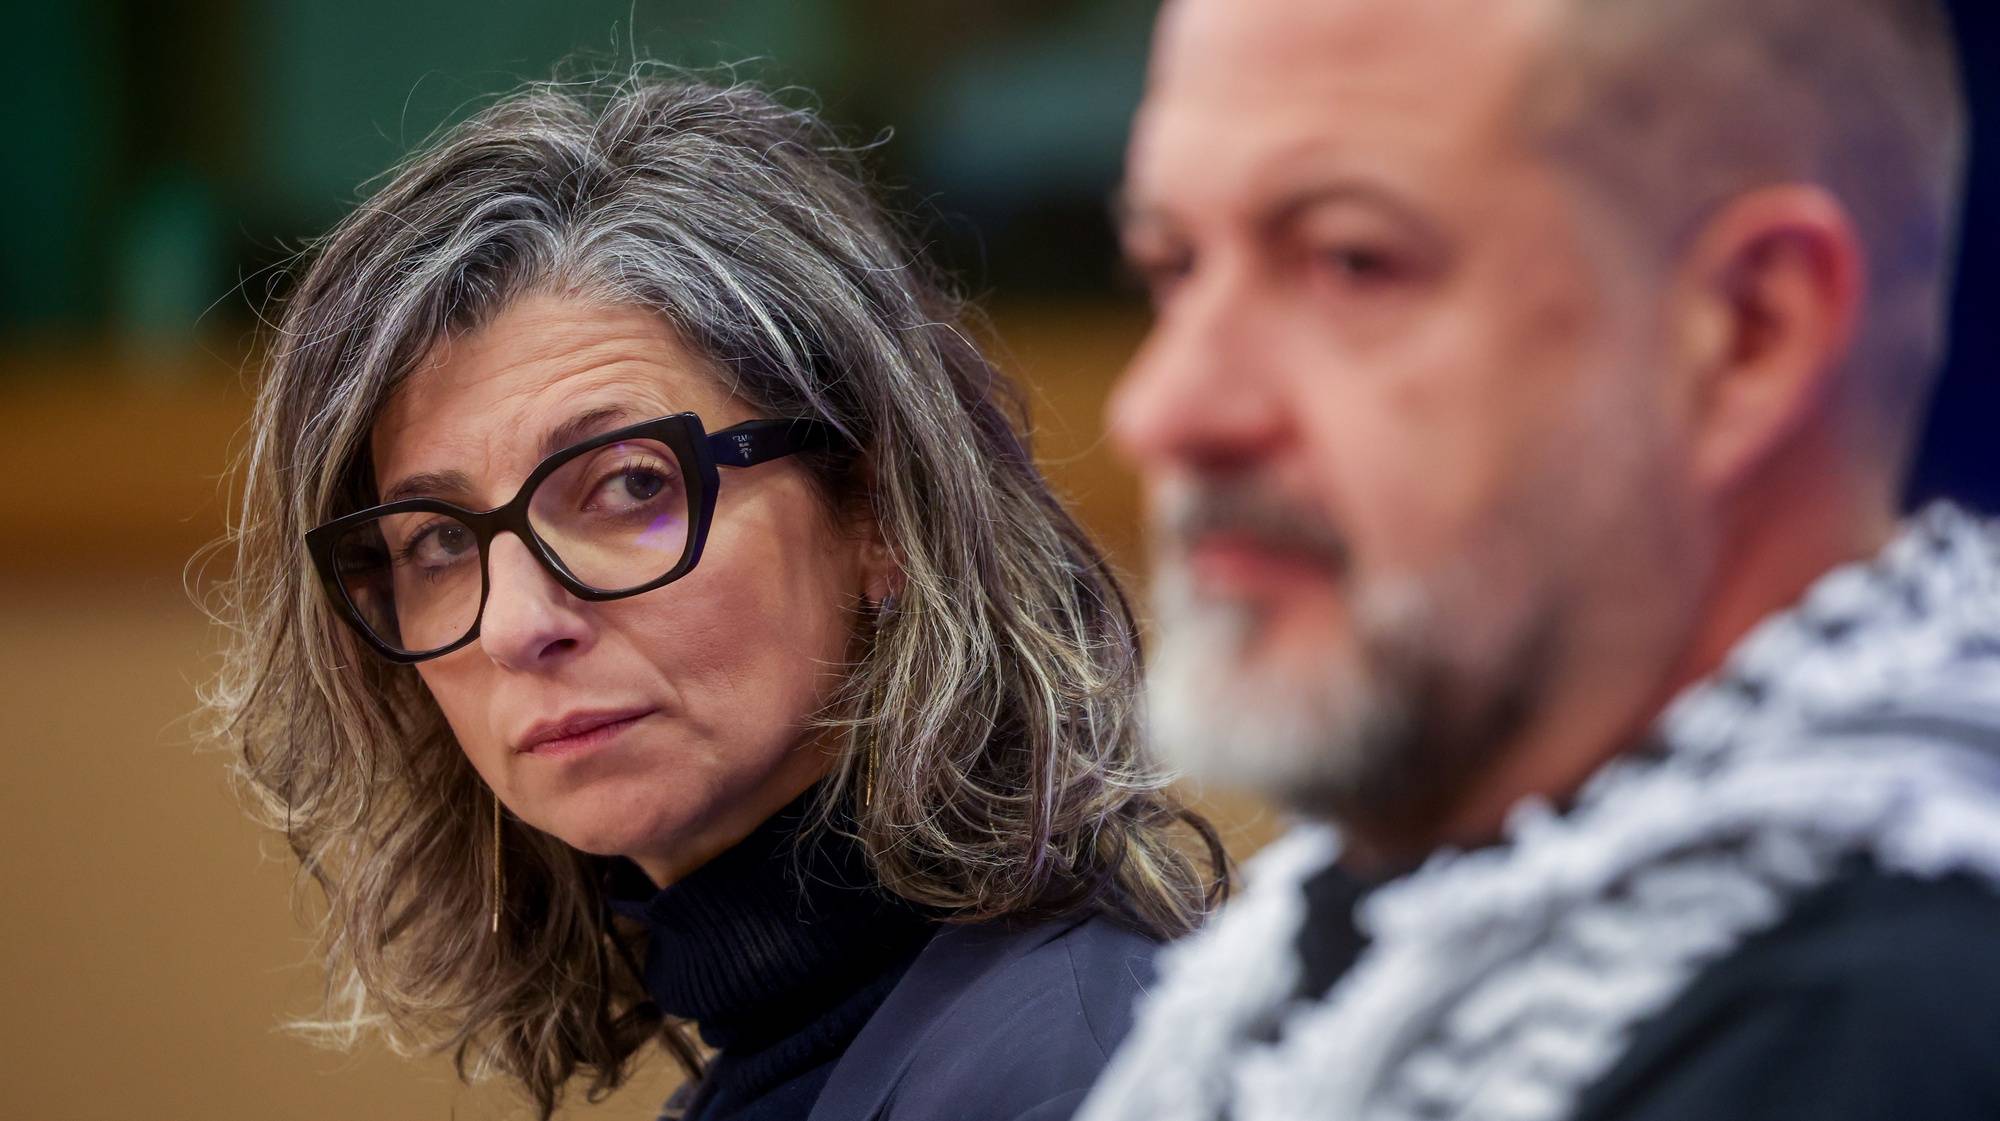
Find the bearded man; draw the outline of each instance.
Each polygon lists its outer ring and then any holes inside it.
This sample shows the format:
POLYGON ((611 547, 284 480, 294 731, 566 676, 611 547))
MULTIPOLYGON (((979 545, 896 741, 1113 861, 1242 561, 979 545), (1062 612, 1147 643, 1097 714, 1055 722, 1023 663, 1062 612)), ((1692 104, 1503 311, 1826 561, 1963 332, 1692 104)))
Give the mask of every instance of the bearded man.
POLYGON ((1157 747, 1195 775, 1262 790, 1305 820, 1250 867, 1250 889, 1205 932, 1171 952, 1134 1034, 1081 1115, 1089 1121, 1497 1119, 1992 1118, 2000 1103, 2000 533, 1950 505, 1900 521, 1898 500, 1944 334, 1967 132, 1950 25, 1937 0, 1171 0, 1162 14, 1118 213, 1127 256, 1154 296, 1156 322, 1112 402, 1112 434, 1142 474, 1159 541, 1152 702, 1157 747))

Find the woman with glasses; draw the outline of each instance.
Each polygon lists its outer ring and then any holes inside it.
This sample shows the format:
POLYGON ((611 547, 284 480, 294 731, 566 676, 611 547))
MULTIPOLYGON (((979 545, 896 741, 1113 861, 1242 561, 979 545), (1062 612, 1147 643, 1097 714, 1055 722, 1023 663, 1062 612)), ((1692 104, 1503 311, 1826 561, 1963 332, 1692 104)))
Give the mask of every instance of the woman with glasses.
POLYGON ((752 90, 642 75, 615 85, 533 87, 494 105, 414 157, 316 247, 287 299, 255 415, 226 612, 234 641, 210 701, 256 810, 283 833, 326 899, 322 943, 330 975, 325 1025, 345 1039, 378 1024, 404 1045, 455 1048, 462 1068, 511 1076, 547 1117, 574 1078, 606 1094, 656 1042, 694 1076, 672 1106, 692 1118, 1067 1118, 1122 1033, 1156 941, 1187 931, 1217 899, 1224 874, 1213 832, 1170 797, 1136 745, 1136 647, 1125 600, 1098 553, 1034 469, 1010 390, 963 330, 964 314, 869 200, 853 162, 816 120, 752 90))

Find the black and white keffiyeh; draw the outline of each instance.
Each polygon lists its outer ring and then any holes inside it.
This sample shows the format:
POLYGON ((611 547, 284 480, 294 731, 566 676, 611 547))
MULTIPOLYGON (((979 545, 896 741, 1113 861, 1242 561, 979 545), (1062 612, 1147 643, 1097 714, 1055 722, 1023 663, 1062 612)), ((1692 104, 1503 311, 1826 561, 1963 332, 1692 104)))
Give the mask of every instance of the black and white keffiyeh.
POLYGON ((1301 884, 1338 855, 1338 836, 1323 826, 1301 826, 1250 862, 1247 889, 1208 929, 1164 953, 1160 985, 1141 1003, 1139 1024, 1078 1118, 1085 1121, 1291 1121, 1295 1119, 1557 1121, 1621 1055, 1636 1023, 1665 1008, 1701 970, 1781 918, 1794 898, 1831 878, 1843 860, 1865 856, 1886 872, 1928 877, 1967 872, 2000 886, 2000 531, 1942 504, 1913 519, 1878 559, 1832 571, 1792 610, 1766 621, 1739 645, 1722 672, 1678 697, 1655 726, 1656 749, 1631 753, 1601 769, 1565 813, 1531 801, 1516 808, 1500 844, 1470 852, 1447 852, 1370 894, 1355 917, 1370 946, 1323 1000, 1299 1001, 1295 941, 1306 914, 1301 884))

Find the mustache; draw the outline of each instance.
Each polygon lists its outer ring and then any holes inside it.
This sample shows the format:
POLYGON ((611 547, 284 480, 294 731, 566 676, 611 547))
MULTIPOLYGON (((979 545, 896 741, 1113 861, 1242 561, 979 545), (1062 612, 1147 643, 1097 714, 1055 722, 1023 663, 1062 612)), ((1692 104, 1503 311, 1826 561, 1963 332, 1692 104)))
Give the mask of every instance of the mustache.
POLYGON ((1247 537, 1264 548, 1309 558, 1337 571, 1346 571, 1352 556, 1350 541, 1314 506, 1283 494, 1266 485, 1252 482, 1199 482, 1177 489, 1167 496, 1156 516, 1158 543, 1172 555, 1184 554, 1204 538, 1217 535, 1247 537))

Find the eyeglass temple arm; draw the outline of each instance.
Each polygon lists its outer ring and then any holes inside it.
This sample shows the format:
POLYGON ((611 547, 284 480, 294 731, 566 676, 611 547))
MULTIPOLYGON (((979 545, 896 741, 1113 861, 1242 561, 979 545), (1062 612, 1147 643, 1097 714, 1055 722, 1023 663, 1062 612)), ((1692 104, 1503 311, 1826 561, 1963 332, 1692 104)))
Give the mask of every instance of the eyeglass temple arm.
POLYGON ((718 466, 744 468, 825 444, 829 431, 823 423, 808 419, 769 419, 748 421, 708 435, 707 442, 711 457, 718 466))

